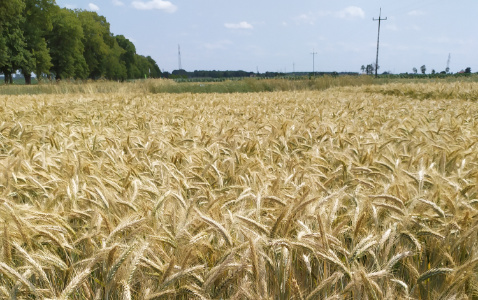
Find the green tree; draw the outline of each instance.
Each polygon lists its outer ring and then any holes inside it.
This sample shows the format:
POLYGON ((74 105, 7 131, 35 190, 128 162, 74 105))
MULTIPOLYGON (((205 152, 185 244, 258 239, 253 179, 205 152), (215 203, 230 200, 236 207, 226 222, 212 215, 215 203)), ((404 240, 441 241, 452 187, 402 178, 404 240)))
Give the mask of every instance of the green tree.
POLYGON ((84 50, 84 46, 82 42, 84 38, 83 30, 80 21, 74 11, 64 8, 57 10, 52 19, 53 28, 47 40, 53 65, 52 72, 57 79, 79 78, 82 79, 87 77, 89 72, 87 63, 83 55, 84 50))
POLYGON ((126 38, 122 35, 118 35, 115 37, 118 44, 124 51, 121 55, 120 58, 125 64, 127 71, 127 78, 137 78, 141 76, 140 72, 136 66, 136 60, 135 62, 136 54, 136 49, 133 43, 126 38))
POLYGON ((155 60, 150 57, 152 56, 147 56, 146 59, 148 60, 149 66, 149 76, 152 78, 160 78, 161 76, 161 71, 155 60))
POLYGON ((139 78, 144 78, 148 76, 149 76, 149 69, 150 65, 146 57, 136 54, 135 57, 135 64, 138 71, 138 73, 136 73, 134 78, 138 79, 139 78))
POLYGON ((84 34, 83 43, 85 47, 84 55, 89 71, 88 77, 93 79, 104 78, 116 80, 124 80, 128 77, 126 63, 121 57, 127 52, 119 45, 118 40, 114 37, 110 31, 110 25, 104 16, 100 16, 95 12, 77 10, 76 12, 81 22, 84 34))
POLYGON ((25 8, 23 12, 24 19, 21 25, 25 39, 27 51, 31 54, 30 59, 22 68, 22 72, 25 78, 25 84, 31 84, 31 73, 34 72, 39 80, 41 80, 43 74, 48 74, 52 66, 50 53, 45 38, 47 33, 52 31, 53 26, 52 21, 53 14, 55 10, 56 5, 54 0, 25 0, 25 8))
POLYGON ((423 64, 420 68, 422 74, 425 74, 426 70, 426 66, 424 65, 423 64))
POLYGON ((373 64, 368 64, 366 67, 366 74, 371 75, 374 73, 374 68, 373 64))
POLYGON ((117 41, 113 38, 112 42, 112 46, 109 51, 109 55, 107 56, 105 61, 106 69, 105 68, 106 73, 105 74, 106 78, 116 80, 120 80, 122 81, 128 78, 127 74, 127 70, 125 62, 121 60, 121 56, 124 54, 125 50, 118 45, 117 41))
POLYGON ((16 72, 18 69, 31 68, 33 67, 32 61, 32 57, 31 53, 27 51, 26 47, 26 43, 24 40, 24 36, 19 24, 22 18, 20 15, 17 20, 12 21, 9 25, 5 27, 3 31, 3 35, 5 43, 5 53, 6 61, 0 66, 0 70, 5 76, 5 83, 12 83, 12 74, 16 72))
POLYGON ((105 40, 110 34, 110 25, 103 16, 99 16, 96 12, 77 10, 76 12, 81 23, 83 31, 83 37, 82 41, 84 46, 84 57, 89 70, 88 78, 95 79, 105 76, 107 58, 110 53, 110 47, 106 44, 105 40))
POLYGON ((20 22, 22 19, 22 12, 25 6, 24 2, 21 0, 2 0, 0 3, 0 70, 5 76, 5 83, 12 82, 12 75, 20 66, 25 64, 28 59, 28 55, 25 49, 26 45, 24 40, 23 33, 20 28, 20 22))

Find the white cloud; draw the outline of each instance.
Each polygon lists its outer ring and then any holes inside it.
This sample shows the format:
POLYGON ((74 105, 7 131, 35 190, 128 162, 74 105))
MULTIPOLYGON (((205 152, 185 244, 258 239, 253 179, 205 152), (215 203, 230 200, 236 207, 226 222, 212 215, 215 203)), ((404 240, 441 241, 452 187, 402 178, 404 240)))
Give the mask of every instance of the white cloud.
POLYGON ((316 19, 316 18, 313 14, 309 13, 305 14, 302 14, 294 19, 300 23, 304 23, 308 24, 313 25, 316 19))
POLYGON ((323 11, 311 12, 302 14, 294 18, 293 18, 297 23, 301 23, 305 24, 314 25, 316 20, 321 17, 324 17, 332 15, 332 12, 330 11, 325 11, 321 10, 323 11))
POLYGON ((253 27, 250 23, 243 21, 239 23, 225 23, 224 26, 229 29, 253 29, 253 27))
POLYGON ((152 10, 154 9, 161 10, 165 11, 169 13, 173 13, 177 10, 177 6, 168 1, 158 0, 152 0, 147 2, 139 1, 133 1, 132 4, 133 7, 139 10, 152 10))
POLYGON ((365 13, 362 8, 354 6, 349 6, 339 11, 334 11, 322 10, 314 12, 310 12, 302 14, 292 19, 298 23, 314 25, 317 19, 330 16, 344 19, 363 18, 365 17, 365 13))
POLYGON ((98 6, 92 3, 90 3, 89 2, 88 7, 91 11, 99 11, 100 9, 98 6))
POLYGON ((346 19, 355 18, 362 18, 362 20, 365 16, 365 13, 362 8, 354 6, 349 6, 344 9, 338 12, 337 15, 340 18, 346 19))
POLYGON ((409 12, 408 11, 407 15, 412 16, 421 16, 426 14, 422 11, 417 10, 413 10, 409 12))
POLYGON ((223 40, 221 41, 220 41, 212 43, 207 43, 203 44, 203 47, 210 50, 215 50, 219 49, 220 50, 224 50, 228 48, 228 46, 234 44, 229 40, 223 40))
POLYGON ((420 26, 416 25, 411 25, 405 28, 408 30, 417 31, 421 31, 422 29, 420 26))
POLYGON ((399 31, 398 27, 394 24, 387 24, 385 27, 385 29, 392 31, 399 31))
POLYGON ((118 0, 112 0, 113 4, 116 6, 123 6, 124 4, 122 1, 118 0))

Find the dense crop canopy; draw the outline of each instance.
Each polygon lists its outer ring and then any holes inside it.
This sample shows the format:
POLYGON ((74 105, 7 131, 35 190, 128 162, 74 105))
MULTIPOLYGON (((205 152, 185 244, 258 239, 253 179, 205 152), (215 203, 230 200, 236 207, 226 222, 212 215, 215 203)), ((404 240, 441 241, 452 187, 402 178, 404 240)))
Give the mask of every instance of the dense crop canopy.
POLYGON ((292 299, 324 299, 329 297, 361 299, 397 298, 446 299, 476 295, 477 291, 478 117, 478 105, 474 102, 449 98, 417 100, 393 93, 396 86, 377 88, 337 88, 319 92, 289 92, 242 94, 82 94, 3 97, 0 102, 0 237, 1 241, 0 297, 36 295, 40 298, 102 299, 186 299, 195 297, 209 299, 292 299))

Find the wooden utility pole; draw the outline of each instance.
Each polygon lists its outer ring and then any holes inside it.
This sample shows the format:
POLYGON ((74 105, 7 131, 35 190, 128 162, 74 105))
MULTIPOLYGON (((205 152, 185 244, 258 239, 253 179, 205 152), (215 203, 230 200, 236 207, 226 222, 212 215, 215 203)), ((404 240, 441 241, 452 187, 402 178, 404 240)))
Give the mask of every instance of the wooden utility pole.
POLYGON ((180 45, 178 45, 178 70, 181 70, 182 69, 181 56, 180 45))
POLYGON ((379 64, 378 66, 379 49, 380 31, 380 25, 382 20, 387 20, 387 18, 382 19, 381 16, 381 9, 380 7, 380 11, 379 18, 377 19, 373 18, 373 21, 378 21, 378 30, 377 47, 376 59, 375 72, 375 77, 378 77, 378 72, 379 64))
POLYGON ((313 57, 313 76, 315 76, 315 55, 318 53, 314 51, 316 50, 314 48, 312 53, 311 53, 313 57))

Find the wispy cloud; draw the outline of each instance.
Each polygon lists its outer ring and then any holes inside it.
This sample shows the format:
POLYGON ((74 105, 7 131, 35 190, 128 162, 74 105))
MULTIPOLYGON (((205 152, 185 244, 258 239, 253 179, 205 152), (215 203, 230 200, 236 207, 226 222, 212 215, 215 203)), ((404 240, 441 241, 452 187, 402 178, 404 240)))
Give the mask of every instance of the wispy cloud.
POLYGON ((317 19, 324 17, 329 17, 330 16, 343 19, 365 18, 365 13, 362 8, 355 6, 349 6, 339 11, 333 11, 323 10, 312 12, 304 13, 292 19, 298 23, 314 25, 317 19))
POLYGON ((315 22, 316 18, 317 18, 315 14, 309 13, 304 13, 294 18, 297 22, 302 23, 313 25, 315 22))
POLYGON ((296 22, 301 23, 312 25, 314 25, 316 20, 320 17, 323 17, 328 16, 334 14, 330 11, 319 11, 317 12, 312 12, 304 13, 294 18, 293 18, 296 22))
POLYGON ((222 40, 212 43, 207 43, 203 44, 203 47, 210 50, 223 50, 227 49, 229 45, 233 44, 232 41, 228 40, 222 40))
POLYGON ((361 18, 363 19, 365 17, 365 13, 362 8, 355 6, 349 6, 344 9, 336 13, 337 17, 344 19, 361 18))
POLYGON ((387 24, 385 27, 385 29, 392 31, 399 31, 398 27, 394 24, 387 24))
POLYGON ((94 11, 99 11, 100 9, 98 6, 92 3, 89 3, 88 6, 89 10, 94 11))
POLYGON ((116 6, 123 6, 124 4, 122 1, 118 0, 112 0, 112 3, 116 6))
POLYGON ((408 11, 407 15, 412 16, 420 16, 425 15, 425 12, 418 10, 413 10, 409 12, 408 11))
POLYGON ((142 10, 154 10, 154 9, 158 10, 162 10, 169 13, 173 13, 177 10, 177 6, 168 1, 158 0, 152 0, 147 2, 141 1, 134 1, 133 0, 132 5, 135 9, 142 10))
POLYGON ((225 23, 224 26, 229 29, 253 29, 253 27, 250 23, 243 21, 239 23, 225 23))

